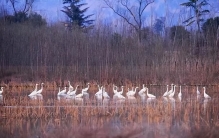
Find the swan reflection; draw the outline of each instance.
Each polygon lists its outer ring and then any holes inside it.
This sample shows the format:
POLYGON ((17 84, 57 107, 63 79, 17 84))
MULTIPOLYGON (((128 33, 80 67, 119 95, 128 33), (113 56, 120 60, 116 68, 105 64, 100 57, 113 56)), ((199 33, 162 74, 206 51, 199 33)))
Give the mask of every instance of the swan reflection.
POLYGON ((0 95, 0 104, 3 104, 3 95, 0 95))
POLYGON ((34 95, 30 96, 29 95, 30 99, 35 100, 43 100, 43 95, 41 94, 38 94, 34 95))

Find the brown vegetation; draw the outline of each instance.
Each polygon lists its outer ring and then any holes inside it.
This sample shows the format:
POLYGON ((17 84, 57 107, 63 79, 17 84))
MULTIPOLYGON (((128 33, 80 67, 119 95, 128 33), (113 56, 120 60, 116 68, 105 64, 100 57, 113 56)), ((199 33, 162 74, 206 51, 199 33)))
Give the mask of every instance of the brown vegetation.
POLYGON ((124 32, 124 34, 117 34, 113 32, 110 26, 105 25, 88 33, 84 33, 79 30, 67 31, 61 26, 57 24, 50 26, 45 26, 34 28, 33 26, 25 24, 13 24, 9 25, 2 23, 0 25, 0 34, 1 43, 0 52, 0 80, 2 84, 14 81, 19 83, 24 82, 34 82, 38 81, 62 83, 66 80, 70 80, 76 82, 86 82, 94 80, 100 83, 106 82, 119 84, 125 81, 131 81, 134 83, 153 83, 158 84, 176 82, 174 83, 195 84, 218 83, 219 66, 218 59, 218 50, 216 44, 211 42, 215 42, 215 40, 207 39, 203 45, 199 48, 198 55, 195 55, 196 47, 196 37, 191 32, 189 39, 171 39, 167 37, 159 37, 150 32, 144 32, 148 33, 142 41, 142 43, 137 42, 134 34, 124 32))

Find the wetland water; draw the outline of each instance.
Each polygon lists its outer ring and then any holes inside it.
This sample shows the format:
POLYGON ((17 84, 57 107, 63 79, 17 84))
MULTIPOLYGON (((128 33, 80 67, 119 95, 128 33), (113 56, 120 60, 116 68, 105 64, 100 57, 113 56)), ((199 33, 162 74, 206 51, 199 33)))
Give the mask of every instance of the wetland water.
MULTIPOLYGON (((89 92, 89 97, 80 98, 76 98, 73 96, 57 96, 58 90, 50 91, 43 90, 42 94, 31 97, 27 95, 31 92, 24 89, 16 92, 11 92, 8 89, 7 93, 0 96, 1 111, 0 126, 0 134, 5 137, 74 137, 88 137, 86 136, 101 137, 108 136, 115 137, 119 136, 126 137, 179 137, 192 136, 191 131, 196 130, 198 134, 205 131, 203 130, 211 130, 211 133, 216 133, 215 135, 219 136, 217 131, 219 124, 219 92, 218 86, 207 86, 206 91, 211 97, 211 99, 204 98, 203 89, 199 86, 199 91, 201 92, 201 96, 197 98, 196 91, 196 86, 182 86, 182 98, 178 97, 179 88, 177 86, 174 98, 162 97, 163 94, 166 90, 166 86, 149 86, 149 93, 156 95, 156 99, 148 98, 145 96, 139 96, 137 92, 134 97, 128 97, 124 100, 113 99, 112 91, 108 90, 111 99, 94 99, 94 92, 89 92)), ((122 94, 125 96, 126 91, 122 94)))

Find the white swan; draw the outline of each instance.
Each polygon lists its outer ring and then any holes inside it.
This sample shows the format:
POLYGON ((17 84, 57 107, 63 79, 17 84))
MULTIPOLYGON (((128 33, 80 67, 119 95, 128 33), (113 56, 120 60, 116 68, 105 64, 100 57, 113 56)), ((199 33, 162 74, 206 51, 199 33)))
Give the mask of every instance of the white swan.
POLYGON ((60 87, 59 90, 59 91, 57 95, 65 95, 66 91, 66 87, 65 86, 64 90, 60 91, 60 87))
POLYGON ((197 95, 200 95, 200 91, 198 89, 198 85, 197 87, 197 92, 196 90, 197 95))
POLYGON ((116 93, 117 95, 118 91, 117 88, 118 90, 117 85, 116 87, 113 83, 113 91, 115 95, 116 93))
POLYGON ((70 81, 68 81, 69 83, 69 91, 73 91, 74 88, 73 87, 70 83, 70 81))
POLYGON ((83 92, 87 92, 90 86, 90 83, 88 83, 86 88, 82 89, 83 92))
POLYGON ((174 85, 173 88, 173 92, 168 95, 170 97, 168 98, 173 98, 175 93, 175 89, 176 85, 174 85))
POLYGON ((147 87, 147 94, 148 98, 156 98, 156 96, 148 93, 149 89, 147 87))
POLYGON ((1 87, 0 96, 3 92, 3 87, 1 87))
POLYGON ((167 85, 167 89, 165 93, 164 92, 163 97, 166 97, 168 93, 168 86, 170 85, 167 85))
POLYGON ((168 92, 167 92, 166 96, 169 96, 172 92, 173 94, 173 88, 174 90, 173 86, 174 88, 174 84, 171 84, 171 90, 168 92))
POLYGON ((76 95, 75 98, 83 98, 83 95, 84 91, 82 89, 82 92, 76 95))
POLYGON ((182 97, 181 88, 181 84, 180 86, 180 90, 178 94, 178 97, 182 97))
POLYGON ((100 87, 100 89, 98 85, 98 90, 99 88, 98 92, 95 93, 95 96, 101 95, 102 98, 103 89, 103 86, 100 87))
POLYGON ((121 91, 120 91, 116 93, 123 94, 123 90, 124 86, 121 86, 121 91))
POLYGON ((31 96, 36 95, 37 89, 38 84, 36 84, 34 91, 33 91, 27 96, 31 96))
POLYGON ((143 88, 137 93, 141 96, 144 96, 146 91, 145 83, 144 85, 143 83, 143 88))
POLYGON ((207 94, 206 93, 206 89, 207 88, 203 87, 204 91, 204 98, 212 98, 207 94))
POLYGON ((118 93, 117 93, 113 95, 119 99, 124 99, 126 98, 122 95, 118 93))
POLYGON ((43 90, 43 87, 44 83, 41 83, 41 89, 36 92, 36 94, 41 94, 43 90))
POLYGON ((105 90, 105 86, 103 89, 103 95, 104 99, 110 99, 110 97, 106 91, 105 90))
POLYGON ((134 91, 132 87, 132 90, 127 92, 126 95, 129 96, 134 96, 138 88, 137 86, 134 91))
POLYGON ((67 95, 71 96, 76 94, 77 89, 79 86, 78 84, 75 89, 76 90, 73 90, 67 95))

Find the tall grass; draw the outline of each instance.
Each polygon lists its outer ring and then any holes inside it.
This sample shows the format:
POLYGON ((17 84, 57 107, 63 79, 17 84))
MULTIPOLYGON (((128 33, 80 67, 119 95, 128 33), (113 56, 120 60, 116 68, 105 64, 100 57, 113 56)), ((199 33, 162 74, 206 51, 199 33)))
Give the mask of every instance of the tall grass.
POLYGON ((142 41, 142 43, 138 43, 137 39, 134 33, 123 35, 119 35, 113 32, 111 26, 107 25, 103 25, 87 33, 84 33, 78 29, 73 30, 72 32, 67 30, 60 24, 35 28, 27 24, 7 24, 1 23, 0 26, 0 73, 0 81, 8 82, 13 81, 52 81, 59 82, 64 80, 81 81, 88 82, 86 81, 94 80, 101 82, 115 83, 119 84, 130 80, 137 83, 166 83, 170 82, 191 84, 216 83, 218 82, 218 57, 218 50, 211 37, 206 37, 206 43, 199 47, 199 54, 196 53, 196 37, 193 31, 190 35, 189 39, 171 40, 168 36, 162 37, 153 34, 149 32, 142 41))

